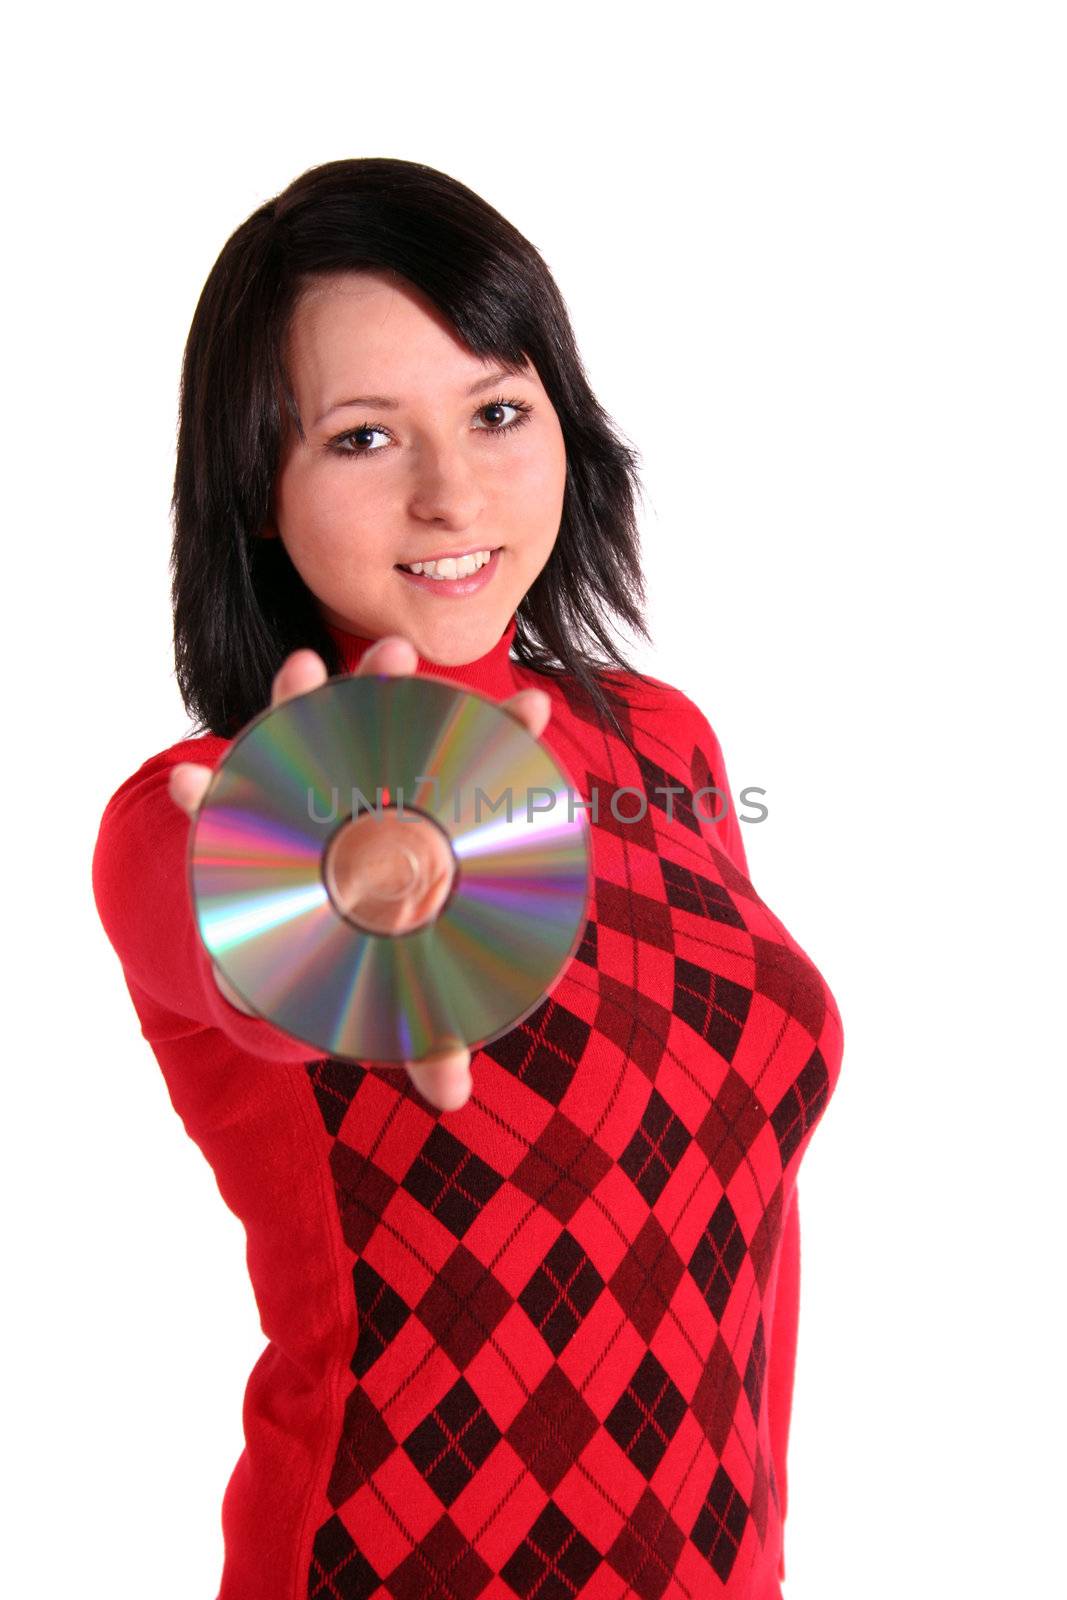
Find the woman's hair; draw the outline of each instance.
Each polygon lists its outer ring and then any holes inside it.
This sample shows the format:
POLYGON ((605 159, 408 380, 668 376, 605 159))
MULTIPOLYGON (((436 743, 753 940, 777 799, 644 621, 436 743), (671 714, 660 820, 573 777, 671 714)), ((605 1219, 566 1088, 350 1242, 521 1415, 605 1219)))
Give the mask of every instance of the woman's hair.
POLYGON ((269 704, 273 677, 289 652, 304 645, 318 652, 331 675, 344 671, 336 644, 280 539, 258 537, 270 518, 273 487, 288 420, 302 427, 283 357, 287 330, 300 293, 314 276, 361 269, 393 272, 424 292, 474 354, 512 364, 532 362, 560 421, 566 452, 566 478, 560 530, 547 563, 517 608, 513 650, 519 663, 541 674, 571 673, 595 705, 623 731, 611 707, 627 704, 609 686, 616 671, 642 678, 619 653, 608 631, 611 613, 648 640, 642 609, 645 597, 634 503, 640 492, 636 452, 624 443, 589 387, 562 297, 541 255, 506 219, 462 183, 426 165, 382 157, 330 162, 309 170, 251 215, 224 245, 199 298, 184 351, 173 504, 172 588, 176 680, 195 729, 231 737, 269 704))

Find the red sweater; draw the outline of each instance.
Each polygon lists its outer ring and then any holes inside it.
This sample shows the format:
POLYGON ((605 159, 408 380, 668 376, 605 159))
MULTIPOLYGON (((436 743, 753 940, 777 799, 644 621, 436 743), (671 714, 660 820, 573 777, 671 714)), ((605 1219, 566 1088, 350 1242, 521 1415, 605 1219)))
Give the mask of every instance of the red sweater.
MULTIPOLYGON (((515 620, 483 659, 454 669, 420 660, 418 670, 502 699, 530 683, 548 689, 554 709, 543 738, 588 803, 598 790, 598 819, 590 814, 594 889, 582 942, 551 995, 520 1025, 472 1055, 473 1096, 459 1112, 441 1113, 422 1101, 404 1071, 309 1057, 309 1047, 224 1001, 194 927, 185 872, 189 822, 167 795, 168 768, 182 759, 216 765, 228 744, 214 735, 183 741, 146 761, 108 801, 92 863, 96 905, 174 1105, 247 1233, 249 1270, 267 1344, 246 1385, 243 1449, 222 1502, 225 1560, 218 1600, 548 1600, 552 1597, 775 1600, 779 1596, 799 1290, 798 1166, 841 1070, 842 1020, 826 982, 751 886, 735 809, 715 824, 716 797, 695 790, 729 786, 717 737, 696 705, 674 687, 626 682, 637 759, 570 680, 544 679, 508 659, 515 620)), ((371 642, 335 630, 350 670, 371 642)))

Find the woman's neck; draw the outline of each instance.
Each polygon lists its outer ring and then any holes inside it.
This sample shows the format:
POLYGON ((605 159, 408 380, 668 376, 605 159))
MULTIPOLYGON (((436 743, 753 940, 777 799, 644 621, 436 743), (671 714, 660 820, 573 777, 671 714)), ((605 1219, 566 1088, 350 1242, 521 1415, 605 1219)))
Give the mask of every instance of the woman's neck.
MULTIPOLYGON (((443 665, 418 656, 416 672, 472 689, 492 699, 499 701, 517 692, 522 685, 516 680, 510 657, 510 648, 516 629, 516 620, 513 614, 498 642, 482 656, 469 662, 453 665, 443 665)), ((354 673, 375 640, 342 629, 331 623, 326 623, 327 630, 339 648, 344 673, 354 673)))

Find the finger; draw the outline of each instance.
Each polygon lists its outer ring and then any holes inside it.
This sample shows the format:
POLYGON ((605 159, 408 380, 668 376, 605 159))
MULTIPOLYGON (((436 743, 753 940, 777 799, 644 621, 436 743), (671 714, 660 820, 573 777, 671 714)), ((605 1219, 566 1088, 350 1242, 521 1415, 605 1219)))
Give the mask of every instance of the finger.
POLYGON ((552 705, 551 698, 545 690, 533 687, 529 687, 501 702, 501 707, 518 720, 534 738, 540 738, 551 716, 552 705))
POLYGON ((274 677, 272 684, 271 708, 317 687, 327 681, 328 675, 325 664, 316 652, 307 648, 301 648, 288 656, 274 677))
POLYGON ((412 1082, 421 1095, 438 1109, 444 1111, 456 1111, 466 1103, 473 1089, 473 1082, 470 1070, 470 1051, 461 1046, 424 1058, 420 1061, 405 1064, 412 1082))
POLYGON ((172 767, 168 780, 168 791, 172 800, 191 817, 195 816, 212 777, 212 768, 197 763, 181 762, 172 767))
POLYGON ((357 669, 356 675, 377 674, 396 676, 414 674, 418 661, 418 653, 412 642, 401 635, 386 635, 376 641, 365 653, 357 669))

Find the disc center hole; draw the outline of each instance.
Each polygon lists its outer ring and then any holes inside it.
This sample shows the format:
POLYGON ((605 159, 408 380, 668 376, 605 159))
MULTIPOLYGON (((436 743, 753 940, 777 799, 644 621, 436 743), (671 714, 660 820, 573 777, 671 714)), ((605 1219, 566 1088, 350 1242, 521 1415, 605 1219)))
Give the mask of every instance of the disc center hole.
POLYGON ((405 934, 434 920, 450 894, 457 866, 448 838, 438 824, 408 808, 401 813, 394 807, 381 807, 360 813, 340 826, 331 837, 323 861, 323 875, 328 893, 339 912, 356 925, 377 934, 405 934))

